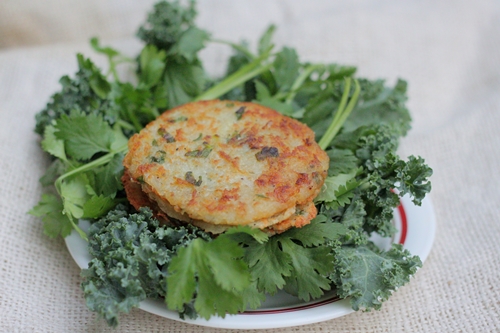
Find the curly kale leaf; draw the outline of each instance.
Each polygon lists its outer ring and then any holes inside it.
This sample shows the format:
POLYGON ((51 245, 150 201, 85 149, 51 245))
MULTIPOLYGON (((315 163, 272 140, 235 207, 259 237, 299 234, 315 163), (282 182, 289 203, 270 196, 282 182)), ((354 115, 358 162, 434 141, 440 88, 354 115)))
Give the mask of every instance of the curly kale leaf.
POLYGON ((36 115, 36 125, 35 130, 38 134, 43 135, 46 127, 51 124, 53 120, 59 119, 64 114, 69 115, 71 111, 79 111, 85 114, 103 114, 109 123, 115 122, 115 115, 110 112, 110 101, 107 96, 111 89, 110 83, 105 78, 100 71, 92 62, 90 59, 86 59, 79 53, 77 57, 79 69, 73 79, 67 76, 63 76, 60 80, 62 87, 61 91, 56 93, 52 96, 50 101, 43 110, 36 115))
POLYGON ((350 297, 351 306, 354 310, 365 309, 380 309, 381 303, 388 299, 392 293, 394 291, 409 281, 410 277, 415 274, 422 264, 419 258, 410 254, 408 250, 403 249, 402 245, 396 244, 388 251, 381 251, 371 244, 363 246, 344 246, 334 249, 335 257, 334 261, 336 269, 330 277, 336 288, 338 295, 343 298, 350 297))
POLYGON ((330 151, 349 151, 353 154, 344 155, 351 160, 353 155, 357 158, 357 164, 363 170, 356 175, 360 186, 353 191, 359 194, 365 203, 366 218, 364 228, 368 233, 377 232, 383 236, 389 236, 396 232, 391 222, 393 215, 393 211, 400 203, 399 197, 407 194, 411 196, 415 204, 419 205, 424 197, 432 189, 429 179, 432 174, 432 169, 426 165, 424 159, 411 156, 405 162, 396 153, 401 133, 399 128, 387 124, 383 125, 362 126, 354 131, 341 133, 333 141, 334 148, 330 151), (393 190, 399 190, 399 195, 393 190))
POLYGON ((191 0, 188 7, 184 7, 177 1, 172 2, 160 1, 154 7, 152 12, 148 14, 147 22, 139 28, 137 35, 141 39, 147 44, 154 45, 160 50, 164 50, 170 54, 179 56, 190 62, 197 59, 197 52, 203 48, 205 42, 209 36, 207 32, 196 27, 194 21, 196 15, 195 2, 191 0))
POLYGON ((128 313, 131 308, 139 306, 139 302, 149 297, 156 298, 166 296, 166 286, 167 268, 172 258, 180 248, 186 246, 196 238, 210 239, 208 235, 193 227, 179 227, 175 228, 161 227, 149 209, 142 209, 136 213, 131 213, 123 204, 118 206, 92 225, 89 230, 89 252, 94 258, 89 264, 88 269, 82 271, 83 280, 82 285, 87 305, 91 310, 96 312, 106 320, 112 326, 117 326, 119 313, 128 313))
POLYGON ((324 204, 320 206, 319 216, 324 216, 332 221, 340 223, 346 227, 348 231, 338 240, 344 245, 354 244, 357 245, 363 245, 367 243, 368 239, 368 235, 363 228, 365 222, 366 212, 364 208, 366 206, 358 195, 353 198, 351 203, 344 207, 338 207, 337 209, 333 209, 324 204))
POLYGON ((395 175, 397 188, 400 192, 400 195, 409 194, 411 195, 415 204, 420 205, 426 194, 431 191, 431 184, 428 180, 432 175, 433 172, 431 168, 425 164, 425 160, 420 157, 410 156, 407 162, 403 161, 399 161, 397 166, 394 171, 395 175))
POLYGON ((152 12, 148 16, 146 23, 140 27, 137 34, 146 44, 140 56, 139 67, 138 71, 140 82, 148 87, 152 91, 156 106, 170 108, 192 101, 197 96, 201 94, 206 87, 207 77, 198 56, 199 51, 205 47, 205 43, 209 38, 209 33, 195 26, 194 21, 196 16, 195 1, 190 1, 188 6, 184 7, 177 1, 172 2, 160 1, 154 7, 152 12))

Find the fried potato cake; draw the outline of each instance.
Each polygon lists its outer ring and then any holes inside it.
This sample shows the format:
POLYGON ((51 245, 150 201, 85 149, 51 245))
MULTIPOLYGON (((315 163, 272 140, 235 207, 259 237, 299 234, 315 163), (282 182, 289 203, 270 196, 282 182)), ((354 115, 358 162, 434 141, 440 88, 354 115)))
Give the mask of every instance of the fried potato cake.
POLYGON ((318 194, 327 174, 329 160, 327 154, 315 143, 313 131, 304 124, 283 115, 274 110, 255 103, 213 100, 189 103, 167 111, 129 140, 129 151, 123 160, 128 184, 140 184, 141 189, 156 206, 167 215, 176 219, 197 225, 205 229, 223 230, 230 226, 245 225, 280 232, 291 226, 301 226, 308 223, 317 214, 312 201, 318 194))

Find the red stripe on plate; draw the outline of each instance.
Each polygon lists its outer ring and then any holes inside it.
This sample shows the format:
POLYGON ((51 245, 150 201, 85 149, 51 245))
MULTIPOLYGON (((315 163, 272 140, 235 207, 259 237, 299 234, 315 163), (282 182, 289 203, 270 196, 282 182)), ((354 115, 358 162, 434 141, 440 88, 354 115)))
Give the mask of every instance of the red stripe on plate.
POLYGON ((405 245, 404 244, 406 240, 408 230, 407 217, 402 203, 400 203, 400 204, 398 207, 398 211, 400 215, 401 221, 401 234, 399 242, 399 244, 405 245))
POLYGON ((241 314, 250 315, 271 314, 284 313, 298 311, 313 308, 324 305, 328 304, 341 300, 338 296, 334 296, 334 297, 325 300, 310 304, 295 307, 276 309, 270 310, 266 310, 246 311, 241 314))
MULTIPOLYGON (((330 304, 341 300, 341 298, 337 296, 334 296, 331 298, 313 303, 303 305, 294 307, 283 308, 266 310, 254 310, 246 311, 239 314, 246 315, 251 315, 274 314, 285 313, 299 311, 314 308, 328 304, 330 304)), ((401 235, 398 243, 404 245, 407 235, 408 229, 407 218, 406 213, 401 202, 397 209, 400 216, 401 224, 401 235)))

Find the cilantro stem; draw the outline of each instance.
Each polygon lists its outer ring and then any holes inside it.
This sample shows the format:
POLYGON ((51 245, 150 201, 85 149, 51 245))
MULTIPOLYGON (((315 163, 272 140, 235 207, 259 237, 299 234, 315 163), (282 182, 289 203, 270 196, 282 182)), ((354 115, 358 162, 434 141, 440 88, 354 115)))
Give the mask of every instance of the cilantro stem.
POLYGON ((57 189, 63 180, 71 176, 90 170, 94 168, 105 164, 111 161, 115 155, 115 154, 127 151, 128 147, 128 143, 119 148, 115 151, 110 152, 90 162, 68 172, 62 175, 57 179, 55 183, 57 189))
POLYGON ((68 218, 68 219, 73 227, 77 232, 81 238, 87 242, 88 242, 88 238, 86 233, 74 222, 73 216, 70 215, 72 214, 66 214, 63 210, 63 214, 64 212, 68 218))
POLYGON ((210 41, 214 43, 222 44, 230 46, 234 49, 242 53, 250 59, 255 59, 255 55, 254 55, 245 47, 241 45, 237 44, 227 41, 216 39, 211 39, 210 41))
POLYGON ((132 123, 133 126, 135 130, 136 131, 138 132, 143 128, 139 121, 134 112, 128 109, 127 111, 128 117, 132 123))
POLYGON ((311 74, 313 71, 321 67, 320 65, 310 65, 304 69, 296 79, 293 84, 290 90, 290 91, 286 97, 285 102, 287 104, 291 104, 297 93, 297 92, 304 82, 311 74))
POLYGON ((354 108, 357 102, 360 92, 360 87, 358 81, 354 79, 355 86, 355 90, 348 104, 347 103, 350 91, 351 83, 351 78, 347 77, 345 80, 345 85, 342 97, 338 108, 335 114, 333 119, 325 133, 318 143, 320 147, 324 150, 329 146, 331 142, 343 125, 347 118, 354 108))
MULTIPOLYGON (((58 177, 55 182, 55 187, 57 192, 63 201, 63 207, 65 198, 61 195, 61 185, 64 179, 92 169, 105 164, 111 161, 117 153, 125 152, 128 148, 128 143, 113 151, 112 151, 90 162, 72 170, 58 177)), ((68 218, 73 227, 78 233, 83 240, 88 241, 86 233, 75 223, 74 218, 71 214, 63 210, 63 212, 68 218)))
POLYGON ((117 119, 117 123, 121 126, 120 127, 135 131, 136 129, 133 125, 121 119, 119 119, 118 121, 117 119))
POLYGON ((242 67, 237 71, 227 77, 219 83, 206 91, 194 99, 194 101, 206 100, 215 99, 223 95, 231 90, 236 87, 255 77, 271 68, 272 64, 262 65, 262 61, 268 58, 270 53, 270 49, 251 62, 242 67))

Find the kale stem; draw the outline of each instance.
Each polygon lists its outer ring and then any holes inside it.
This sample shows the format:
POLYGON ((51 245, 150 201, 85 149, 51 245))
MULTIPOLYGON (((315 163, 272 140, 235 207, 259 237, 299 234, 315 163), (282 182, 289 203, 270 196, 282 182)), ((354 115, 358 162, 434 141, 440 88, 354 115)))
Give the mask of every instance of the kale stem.
POLYGON ((345 86, 338 109, 334 116, 334 117, 327 130, 323 136, 318 143, 320 147, 324 150, 329 146, 331 142, 343 125, 347 118, 354 108, 357 102, 359 96, 360 90, 359 84, 357 80, 354 81, 355 85, 355 90, 346 108, 346 106, 350 91, 351 83, 351 78, 347 77, 345 80, 345 86))

